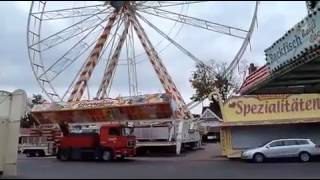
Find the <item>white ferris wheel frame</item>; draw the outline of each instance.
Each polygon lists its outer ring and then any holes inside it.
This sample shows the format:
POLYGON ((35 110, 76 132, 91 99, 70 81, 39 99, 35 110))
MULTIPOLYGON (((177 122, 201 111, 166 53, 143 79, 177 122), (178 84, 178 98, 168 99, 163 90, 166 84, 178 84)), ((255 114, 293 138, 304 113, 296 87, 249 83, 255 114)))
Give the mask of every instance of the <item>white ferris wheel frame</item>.
MULTIPOLYGON (((47 69, 44 65, 41 53, 41 34, 42 21, 47 18, 58 19, 64 16, 56 12, 46 11, 50 15, 45 17, 43 13, 46 7, 46 1, 33 1, 30 8, 27 31, 27 40, 29 59, 35 77, 39 85, 48 98, 53 102, 63 101, 66 94, 62 97, 58 94, 46 73, 47 69)), ((231 62, 224 74, 226 77, 230 76, 241 59, 250 43, 250 42, 257 20, 258 7, 259 3, 257 0, 251 21, 249 30, 245 30, 207 21, 202 19, 195 18, 177 13, 173 13, 160 8, 154 13, 147 12, 151 15, 157 16, 184 24, 186 24, 216 32, 232 36, 243 39, 242 45, 231 62), (246 33, 246 36, 240 36, 235 33, 232 33, 232 30, 246 33), (171 13, 170 17, 166 16, 167 13, 171 13)), ((150 60, 154 59, 154 63, 156 64, 155 69, 159 68, 160 73, 157 74, 161 81, 166 81, 162 84, 166 90, 175 90, 177 101, 182 101, 178 104, 185 107, 193 105, 197 102, 192 102, 187 105, 184 102, 178 90, 175 86, 172 79, 161 62, 160 58, 145 33, 143 28, 136 17, 138 17, 155 30, 163 37, 187 55, 193 60, 198 63, 203 63, 203 61, 196 57, 178 43, 171 38, 138 13, 128 19, 137 33, 148 55, 150 60)), ((80 100, 86 84, 84 80, 80 80, 80 75, 77 81, 82 83, 77 87, 72 83, 67 91, 69 91, 72 85, 76 90, 76 97, 69 97, 69 101, 76 101, 80 100), (76 88, 80 87, 80 91, 76 88)), ((92 69, 86 71, 84 78, 90 78, 90 71, 95 68, 93 66, 92 69)), ((98 91, 105 92, 106 90, 102 82, 98 91)), ((110 77, 105 78, 108 68, 106 68, 104 79, 103 81, 110 80, 110 77)), ((115 53, 115 56, 110 59, 118 59, 119 54, 115 53)), ((109 68, 108 72, 114 70, 109 68)), ((98 13, 103 13, 103 11, 98 11, 98 13)), ((111 27, 114 23, 114 22, 110 23, 111 27)), ((110 85, 109 81, 106 85, 110 85)), ((104 98, 103 94, 100 98, 104 98)), ((102 49, 100 49, 99 53, 100 54, 102 49)), ((105 34, 108 35, 110 31, 105 34)), ((198 3, 196 2, 190 2, 191 3, 198 3)), ((109 23, 111 18, 109 17, 109 23)), ((119 45, 120 50, 121 52, 121 48, 119 45)), ((99 60, 99 55, 97 57, 99 60)))

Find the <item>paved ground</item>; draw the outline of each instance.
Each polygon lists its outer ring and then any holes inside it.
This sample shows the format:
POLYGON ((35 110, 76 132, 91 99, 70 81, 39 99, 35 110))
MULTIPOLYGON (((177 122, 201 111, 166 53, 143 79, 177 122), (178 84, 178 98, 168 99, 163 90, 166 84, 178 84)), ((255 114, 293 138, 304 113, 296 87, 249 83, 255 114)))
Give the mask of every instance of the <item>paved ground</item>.
POLYGON ((259 164, 248 163, 237 160, 228 160, 220 156, 219 147, 217 144, 206 144, 203 149, 193 152, 185 153, 178 157, 138 157, 122 162, 112 162, 108 163, 98 162, 62 162, 58 161, 54 158, 25 158, 23 157, 18 160, 18 178, 74 178, 78 179, 87 178, 133 178, 137 179, 162 178, 291 178, 320 178, 320 161, 305 163, 301 163, 294 161, 271 162, 267 163, 259 164))

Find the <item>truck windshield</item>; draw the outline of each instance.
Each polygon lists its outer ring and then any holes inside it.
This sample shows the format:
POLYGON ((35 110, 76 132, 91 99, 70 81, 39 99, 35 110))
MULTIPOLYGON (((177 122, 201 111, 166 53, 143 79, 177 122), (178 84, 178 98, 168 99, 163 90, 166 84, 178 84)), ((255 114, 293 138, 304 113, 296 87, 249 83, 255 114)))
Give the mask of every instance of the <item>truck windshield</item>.
POLYGON ((133 134, 133 128, 122 128, 122 135, 125 136, 132 136, 133 134))

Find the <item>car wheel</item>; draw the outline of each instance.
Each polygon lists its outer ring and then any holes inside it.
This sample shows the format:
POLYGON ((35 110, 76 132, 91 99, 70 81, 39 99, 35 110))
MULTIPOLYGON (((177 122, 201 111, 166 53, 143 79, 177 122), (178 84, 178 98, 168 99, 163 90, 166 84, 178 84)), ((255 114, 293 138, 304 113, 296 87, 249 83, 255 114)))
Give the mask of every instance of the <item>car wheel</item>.
POLYGON ((101 159, 104 161, 111 161, 113 158, 112 152, 108 150, 104 150, 106 151, 103 151, 101 159))
POLYGON ((260 153, 256 153, 258 154, 255 154, 253 158, 254 162, 258 163, 262 163, 264 160, 264 155, 260 153))
POLYGON ((301 154, 300 152, 299 158, 301 162, 309 162, 311 158, 310 154, 306 152, 302 152, 301 154))

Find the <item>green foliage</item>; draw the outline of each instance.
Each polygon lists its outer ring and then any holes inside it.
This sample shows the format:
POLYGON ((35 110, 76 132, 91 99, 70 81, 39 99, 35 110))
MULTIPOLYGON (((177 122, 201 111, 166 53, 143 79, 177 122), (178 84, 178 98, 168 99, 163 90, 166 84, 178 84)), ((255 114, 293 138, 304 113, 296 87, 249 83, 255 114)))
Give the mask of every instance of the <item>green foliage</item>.
POLYGON ((214 88, 214 79, 211 77, 213 76, 210 72, 207 66, 203 64, 197 64, 196 67, 196 71, 193 72, 192 77, 190 80, 192 86, 195 90, 196 91, 194 95, 191 98, 192 100, 197 101, 201 101, 207 97, 212 91, 214 88))
POLYGON ((212 60, 209 65, 204 64, 200 63, 196 65, 196 70, 192 74, 192 76, 190 80, 191 84, 195 91, 194 95, 191 98, 191 100, 198 101, 202 101, 207 98, 211 98, 211 101, 219 99, 216 97, 208 97, 212 92, 216 92, 220 96, 220 100, 224 101, 228 99, 232 95, 236 93, 239 88, 241 81, 238 75, 229 77, 223 75, 227 67, 227 63, 218 63, 212 60))
MULTIPOLYGON (((21 120, 20 127, 23 128, 30 128, 34 126, 38 126, 39 125, 35 119, 33 117, 30 112, 26 114, 21 120)), ((33 103, 29 104, 30 108, 34 108, 32 107, 37 104, 42 104, 46 101, 45 100, 42 95, 38 94, 37 95, 33 94, 33 97, 31 101, 33 103)))
POLYGON ((43 104, 45 101, 42 96, 43 95, 37 94, 38 95, 33 94, 32 104, 34 105, 35 104, 43 104))
POLYGON ((36 121, 32 116, 30 113, 26 113, 28 114, 22 118, 20 125, 21 128, 30 128, 34 126, 38 126, 39 125, 36 121))

